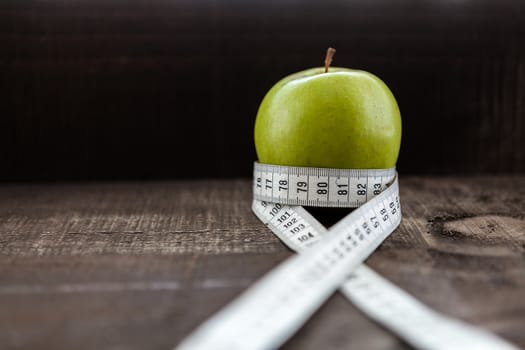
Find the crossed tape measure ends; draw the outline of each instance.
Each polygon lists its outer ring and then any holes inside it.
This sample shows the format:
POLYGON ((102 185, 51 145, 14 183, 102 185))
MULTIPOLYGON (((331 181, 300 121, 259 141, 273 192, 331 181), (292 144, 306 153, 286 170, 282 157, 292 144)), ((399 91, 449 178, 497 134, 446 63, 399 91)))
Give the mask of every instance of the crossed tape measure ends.
POLYGON ((252 210, 286 245, 300 254, 290 258, 263 277, 236 299, 198 328, 176 348, 181 349, 274 349, 281 345, 298 330, 301 326, 330 295, 338 289, 366 314, 418 349, 516 349, 514 346, 487 332, 434 312, 365 266, 361 264, 400 223, 401 215, 396 169, 374 170, 355 170, 274 166, 255 163, 252 210), (299 205, 334 207, 359 207, 328 230, 299 205))

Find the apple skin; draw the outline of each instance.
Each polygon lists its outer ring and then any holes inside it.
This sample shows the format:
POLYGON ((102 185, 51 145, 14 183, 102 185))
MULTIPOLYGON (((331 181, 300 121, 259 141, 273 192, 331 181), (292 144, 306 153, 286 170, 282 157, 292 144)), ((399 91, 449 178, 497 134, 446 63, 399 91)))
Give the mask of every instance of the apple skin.
POLYGON ((272 87, 263 99, 258 111, 255 124, 255 145, 259 162, 269 164, 292 166, 356 169, 381 169, 395 167, 399 152, 401 139, 401 118, 397 103, 390 89, 376 76, 365 71, 332 67, 326 74, 323 68, 314 68, 302 71, 283 78, 272 87))

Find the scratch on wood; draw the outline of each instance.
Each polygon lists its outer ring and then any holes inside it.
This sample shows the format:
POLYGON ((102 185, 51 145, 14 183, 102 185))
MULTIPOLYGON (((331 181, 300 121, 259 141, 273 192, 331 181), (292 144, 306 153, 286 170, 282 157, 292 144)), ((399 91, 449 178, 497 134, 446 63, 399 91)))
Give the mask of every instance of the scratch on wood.
POLYGON ((190 285, 176 281, 147 281, 125 282, 120 283, 116 282, 100 282, 78 283, 66 283, 54 285, 21 285, 11 284, 13 285, 0 286, 0 294, 6 295, 10 294, 19 295, 53 293, 65 294, 76 293, 123 292, 135 291, 139 292, 148 291, 175 291, 183 289, 211 289, 234 288, 240 288, 248 286, 253 281, 249 280, 229 280, 207 279, 208 280, 199 281, 190 285))

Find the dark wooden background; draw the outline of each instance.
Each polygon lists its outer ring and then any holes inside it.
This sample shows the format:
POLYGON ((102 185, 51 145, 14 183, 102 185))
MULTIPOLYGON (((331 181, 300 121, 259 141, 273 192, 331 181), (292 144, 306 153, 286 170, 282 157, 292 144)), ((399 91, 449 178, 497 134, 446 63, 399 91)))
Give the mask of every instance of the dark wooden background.
POLYGON ((330 45, 338 49, 334 64, 368 70, 377 74, 391 87, 401 106, 404 131, 399 168, 402 173, 516 173, 525 171, 525 6, 523 1, 360 1, 336 0, 322 1, 291 1, 265 0, 251 1, 95 0, 61 1, 14 0, 0 2, 0 181, 46 180, 140 179, 249 176, 255 155, 252 132, 257 107, 265 92, 280 78, 292 72, 322 64, 325 48, 330 45))

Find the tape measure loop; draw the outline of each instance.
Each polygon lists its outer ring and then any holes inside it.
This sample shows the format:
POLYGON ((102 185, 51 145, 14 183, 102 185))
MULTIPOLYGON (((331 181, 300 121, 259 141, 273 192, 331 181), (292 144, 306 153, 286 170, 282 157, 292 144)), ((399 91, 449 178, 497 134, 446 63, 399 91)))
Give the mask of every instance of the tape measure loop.
POLYGON ((275 349, 284 343, 337 288, 362 311, 418 349, 440 350, 445 349, 486 349, 509 350, 517 348, 492 334, 434 312, 362 264, 384 239, 390 235, 401 222, 401 213, 396 169, 340 169, 289 167, 255 163, 254 171, 252 211, 290 248, 300 253, 284 262, 257 282, 234 301, 200 327, 180 345, 178 349, 275 349), (327 207, 348 207, 357 208, 328 230, 300 205, 327 207))
POLYGON ((341 169, 306 167, 293 167, 265 164, 254 162, 254 181, 253 194, 255 199, 263 201, 274 202, 290 205, 299 205, 321 207, 344 207, 353 208, 358 207, 380 194, 385 189, 392 184, 396 175, 396 168, 386 169, 341 169))

